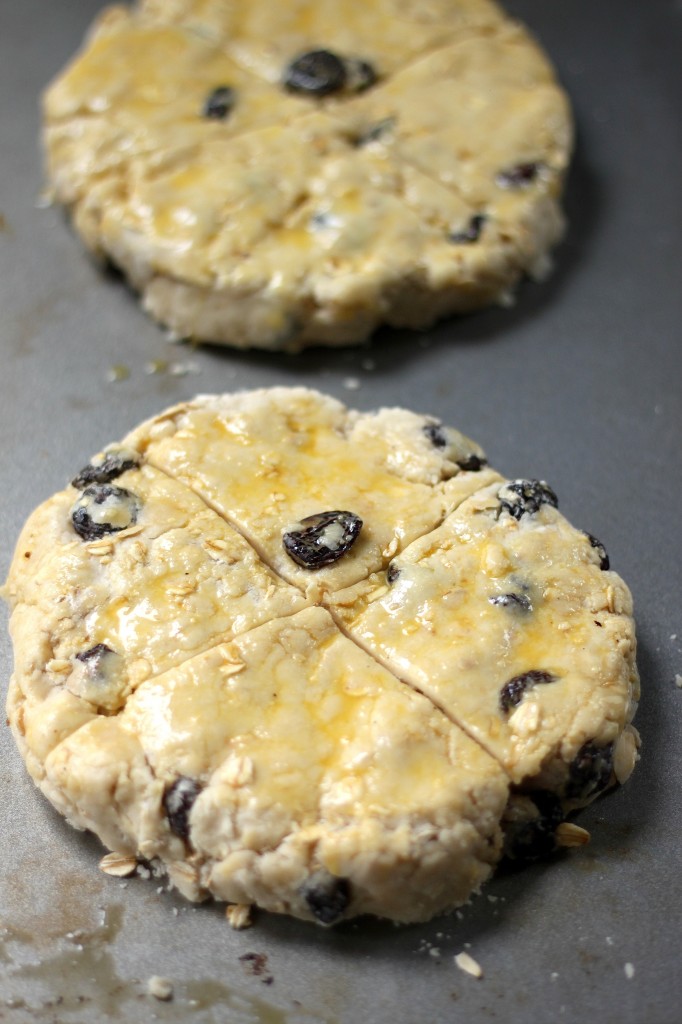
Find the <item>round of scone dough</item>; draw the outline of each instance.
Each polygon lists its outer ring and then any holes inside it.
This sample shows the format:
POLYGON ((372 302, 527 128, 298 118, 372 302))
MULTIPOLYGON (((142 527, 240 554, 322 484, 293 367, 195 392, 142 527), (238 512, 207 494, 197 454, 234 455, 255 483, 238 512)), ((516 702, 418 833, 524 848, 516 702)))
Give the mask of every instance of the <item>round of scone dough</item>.
POLYGON ((540 276, 549 268, 548 252, 563 232, 559 198, 573 140, 569 104, 546 57, 526 31, 489 0, 290 0, 141 0, 135 7, 111 6, 100 15, 79 54, 48 88, 44 100, 44 139, 48 179, 55 199, 70 208, 76 228, 89 249, 118 265, 142 296, 145 309, 179 336, 216 343, 292 351, 310 344, 344 345, 363 341, 380 323, 421 329, 450 314, 508 301, 522 274, 540 276))
POLYGON ((475 443, 433 418, 394 408, 363 414, 304 387, 201 397, 163 412, 90 460, 62 491, 34 511, 20 537, 4 593, 10 604, 16 666, 7 698, 10 724, 29 771, 45 795, 74 825, 94 831, 114 854, 158 862, 189 899, 213 897, 329 924, 366 912, 404 922, 424 920, 464 902, 484 882, 503 855, 533 859, 582 834, 565 817, 629 775, 637 759, 638 735, 630 723, 639 697, 631 598, 598 540, 567 523, 548 484, 537 480, 503 480, 475 443))

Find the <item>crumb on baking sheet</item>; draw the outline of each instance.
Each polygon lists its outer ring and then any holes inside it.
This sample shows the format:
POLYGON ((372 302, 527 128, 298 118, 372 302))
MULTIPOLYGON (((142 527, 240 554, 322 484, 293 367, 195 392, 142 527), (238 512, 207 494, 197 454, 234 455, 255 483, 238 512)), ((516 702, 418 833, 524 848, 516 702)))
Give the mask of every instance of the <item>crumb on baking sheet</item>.
POLYGON ((164 373, 168 367, 168 361, 161 359, 154 360, 151 360, 145 363, 144 372, 148 375, 154 375, 164 373))
POLYGON ((147 993, 160 1001, 170 1001, 173 997, 173 983, 168 979, 158 975, 154 975, 149 978, 147 985, 147 993))
POLYGON ((130 377, 130 369, 128 366, 121 364, 114 364, 107 369, 106 378, 109 383, 114 383, 126 380, 130 377))
POLYGON ((252 908, 250 904, 240 904, 229 904, 226 909, 226 918, 231 927, 236 930, 242 930, 250 927, 253 923, 252 916, 252 908))
POLYGON ((627 962, 624 966, 624 972, 627 979, 630 980, 634 977, 635 973, 635 967, 631 962, 627 962))
POLYGON ((676 687, 682 689, 682 675, 680 674, 676 674, 675 677, 675 683, 676 687))
POLYGON ((483 971, 480 965, 471 955, 466 952, 462 952, 454 956, 454 961, 457 967, 462 971, 478 979, 482 978, 483 971))
POLYGON ((188 361, 181 361, 171 362, 168 366, 168 373, 170 376, 179 377, 186 376, 192 374, 198 374, 201 372, 200 367, 196 362, 187 360, 188 361))
POLYGON ((102 857, 99 863, 99 867, 102 872, 115 877, 124 878, 134 874, 139 865, 136 856, 113 852, 102 857))
POLYGON ((269 985, 273 983, 274 977, 268 972, 268 958, 266 954, 254 952, 249 952, 242 955, 238 958, 248 974, 260 978, 263 984, 269 985))

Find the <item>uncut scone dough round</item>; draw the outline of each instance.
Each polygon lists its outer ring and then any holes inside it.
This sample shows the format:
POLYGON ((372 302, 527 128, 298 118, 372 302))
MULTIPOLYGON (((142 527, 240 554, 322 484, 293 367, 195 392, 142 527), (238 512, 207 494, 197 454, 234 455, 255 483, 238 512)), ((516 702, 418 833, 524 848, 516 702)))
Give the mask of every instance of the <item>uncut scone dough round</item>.
POLYGON ((180 336, 243 347, 296 350, 310 343, 341 345, 363 341, 380 323, 422 328, 451 313, 508 300, 521 275, 545 273, 550 249, 563 232, 559 200, 572 141, 569 105, 545 56, 525 30, 488 0, 295 0, 280 5, 266 0, 144 0, 133 8, 110 7, 98 19, 78 56, 49 87, 44 98, 44 139, 48 178, 56 199, 70 208, 77 231, 90 249, 116 263, 143 297, 145 309, 180 336), (345 69, 345 87, 323 96, 284 88, 288 68, 301 54, 329 50, 345 69))
POLYGON ((564 817, 631 773, 637 757, 637 735, 630 723, 639 696, 630 594, 596 539, 572 527, 556 509, 556 496, 543 481, 504 481, 473 442, 435 419, 396 408, 361 414, 304 387, 199 397, 162 413, 92 459, 68 487, 37 508, 21 533, 7 583, 16 664, 8 699, 9 721, 30 773, 50 801, 76 826, 93 830, 111 851, 161 861, 174 884, 191 900, 211 895, 329 924, 366 912, 402 921, 425 920, 468 899, 502 856, 535 856, 553 849, 564 817))

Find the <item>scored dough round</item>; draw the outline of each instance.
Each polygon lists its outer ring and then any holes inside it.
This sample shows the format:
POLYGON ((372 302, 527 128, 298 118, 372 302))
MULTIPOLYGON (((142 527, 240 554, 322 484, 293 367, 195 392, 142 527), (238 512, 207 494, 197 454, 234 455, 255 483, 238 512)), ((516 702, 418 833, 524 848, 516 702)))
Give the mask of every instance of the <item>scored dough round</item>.
POLYGON ((44 103, 47 174, 56 199, 71 209, 75 226, 89 248, 116 263, 143 297, 145 309, 180 336, 243 347, 295 350, 312 343, 340 345, 363 341, 380 323, 420 329, 449 314, 508 300, 522 274, 542 275, 548 267, 548 252, 563 232, 559 200, 572 141, 569 105, 545 56, 523 28, 488 0, 292 0, 284 5, 265 0, 146 0, 133 8, 109 7, 98 19, 80 53, 47 90, 44 103), (287 90, 282 83, 298 55, 329 50, 349 67, 369 66, 374 82, 322 96, 287 90), (213 103, 213 117, 205 113, 215 89, 229 89, 228 101, 213 103))
POLYGON ((435 419, 396 408, 361 414, 304 387, 274 389, 199 398, 167 410, 93 458, 68 487, 35 510, 20 536, 4 594, 10 602, 16 665, 7 701, 10 724, 29 771, 45 795, 75 825, 92 830, 115 853, 160 860, 175 885, 190 899, 214 896, 328 924, 366 912, 405 922, 423 920, 462 903, 483 883, 503 854, 531 857, 553 849, 564 817, 629 775, 637 758, 637 734, 630 724, 639 697, 631 598, 599 541, 567 523, 550 488, 542 481, 504 481, 473 442, 435 419))

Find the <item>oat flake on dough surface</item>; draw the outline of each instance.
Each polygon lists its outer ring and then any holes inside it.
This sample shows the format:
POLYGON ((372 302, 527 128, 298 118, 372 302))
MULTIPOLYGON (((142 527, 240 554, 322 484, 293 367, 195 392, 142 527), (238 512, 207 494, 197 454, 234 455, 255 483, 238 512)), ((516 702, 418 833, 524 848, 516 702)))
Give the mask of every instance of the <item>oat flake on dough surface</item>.
POLYGON ((69 486, 36 509, 21 533, 4 592, 10 604, 15 666, 7 703, 12 730, 30 773, 47 798, 75 825, 93 830, 122 863, 136 856, 163 862, 173 884, 192 900, 209 896, 329 924, 366 912, 405 922, 423 920, 462 903, 485 881, 502 855, 536 857, 552 850, 565 816, 629 775, 637 759, 638 734, 630 724, 638 697, 631 598, 598 540, 567 524, 550 487, 540 480, 504 481, 474 442, 429 416, 393 408, 362 414, 307 388, 273 389, 199 398, 167 410, 90 460, 69 486))
POLYGON ((542 274, 563 227, 559 201, 572 142, 569 105, 545 56, 526 31, 489 0, 314 0, 274 4, 269 0, 144 0, 133 7, 111 6, 99 16, 79 54, 48 88, 44 100, 44 142, 48 180, 56 199, 70 209, 76 229, 90 249, 118 264, 141 295, 145 309, 180 336, 243 347, 295 350, 309 344, 343 345, 362 341, 380 324, 422 328, 449 314, 507 300, 523 273, 542 274), (309 60, 306 74, 292 72, 301 56, 309 60))

